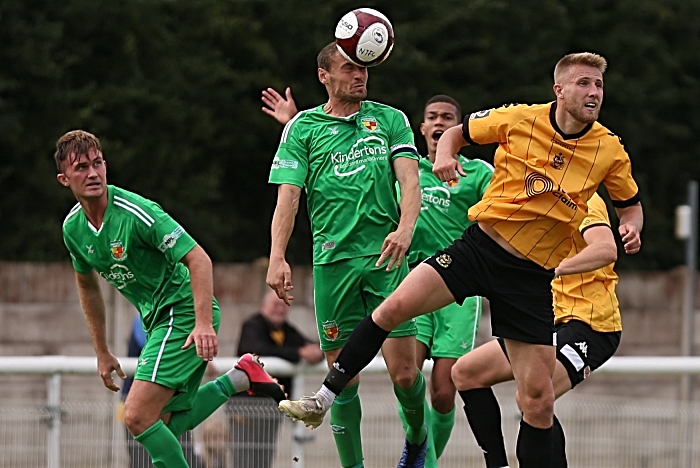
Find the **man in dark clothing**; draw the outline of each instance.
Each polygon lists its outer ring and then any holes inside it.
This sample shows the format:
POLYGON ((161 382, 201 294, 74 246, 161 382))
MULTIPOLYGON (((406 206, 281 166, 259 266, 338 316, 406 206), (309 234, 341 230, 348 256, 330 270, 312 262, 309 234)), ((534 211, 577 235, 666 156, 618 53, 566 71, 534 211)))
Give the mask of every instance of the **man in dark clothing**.
MULTIPOLYGON (((278 357, 294 363, 305 362, 313 364, 323 360, 323 353, 318 344, 305 337, 288 320, 290 309, 273 291, 269 291, 260 303, 260 311, 249 318, 243 323, 237 354, 253 353, 266 357, 278 357)), ((229 409, 232 418, 233 450, 234 465, 238 468, 266 468, 271 466, 274 459, 274 450, 280 422, 284 417, 273 400, 247 395, 242 393, 229 400, 229 409)), ((279 378, 279 383, 283 385, 288 395, 292 395, 292 378, 279 378)))

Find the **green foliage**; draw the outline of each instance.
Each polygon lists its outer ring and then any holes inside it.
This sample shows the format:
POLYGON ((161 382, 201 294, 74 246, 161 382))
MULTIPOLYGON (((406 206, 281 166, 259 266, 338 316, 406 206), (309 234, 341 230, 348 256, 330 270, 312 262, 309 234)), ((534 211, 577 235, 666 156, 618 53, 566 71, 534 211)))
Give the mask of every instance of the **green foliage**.
MULTIPOLYGON (((70 193, 56 183, 52 156, 55 140, 68 129, 83 128, 101 137, 111 182, 158 201, 194 235, 217 261, 248 261, 269 253, 269 224, 275 201, 275 188, 266 184, 269 167, 282 127, 261 112, 260 91, 268 85, 279 90, 291 86, 301 109, 323 103, 326 93, 316 79, 316 53, 333 38, 334 25, 343 13, 359 5, 346 0, 312 3, 295 0, 125 0, 120 2, 5 0, 0 5, 0 167, 0 235, 2 260, 57 260, 67 258, 60 234, 61 221, 74 202, 70 193)), ((620 266, 634 268, 668 268, 683 262, 682 243, 673 240, 673 207, 684 202, 686 181, 700 178, 700 159, 693 137, 700 129, 700 0, 594 0, 590 2, 489 0, 422 2, 364 1, 386 13, 395 25, 396 47, 388 62, 370 70, 370 98, 397 106, 408 113, 417 131, 426 99, 441 92, 456 97, 466 113, 510 102, 544 102, 552 99, 551 77, 555 61, 569 51, 592 50, 607 56, 610 66, 601 121, 624 138, 640 187, 646 214, 643 251, 635 257, 621 256, 620 266)), ((310 262, 310 237, 307 217, 301 213, 289 250, 291 263, 310 262)), ((468 154, 490 160, 492 148, 468 148, 468 154)))

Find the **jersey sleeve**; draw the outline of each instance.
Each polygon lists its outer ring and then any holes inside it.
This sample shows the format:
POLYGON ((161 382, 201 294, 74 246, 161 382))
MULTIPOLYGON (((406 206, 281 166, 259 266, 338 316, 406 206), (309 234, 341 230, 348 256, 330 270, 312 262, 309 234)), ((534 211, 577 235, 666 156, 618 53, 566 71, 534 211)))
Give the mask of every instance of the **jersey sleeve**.
POLYGON ((395 115, 392 121, 392 125, 389 145, 391 154, 391 162, 397 158, 402 157, 417 160, 419 159, 419 155, 415 145, 413 132, 407 117, 402 111, 395 109, 395 115))
POLYGON ((169 215, 158 205, 154 204, 149 207, 154 221, 150 226, 140 223, 137 224, 142 231, 141 236, 146 243, 160 251, 167 259, 171 263, 179 262, 185 255, 197 245, 196 241, 169 215))
POLYGON ((299 120, 303 117, 303 113, 299 113, 285 125, 278 148, 273 160, 268 181, 273 184, 290 184, 303 187, 305 183, 308 171, 309 163, 309 152, 302 136, 303 122, 299 120))
POLYGON ((588 202, 588 213, 579 227, 579 230, 581 234, 590 227, 603 225, 611 227, 606 205, 603 199, 595 193, 588 202))
POLYGON ((76 247, 72 243, 64 231, 63 235, 64 239, 64 243, 69 253, 71 259, 72 265, 75 271, 80 274, 87 274, 93 269, 81 255, 76 247))
MULTIPOLYGON (((637 184, 632 176, 632 171, 630 158, 624 149, 621 143, 615 142, 616 147, 615 152, 614 161, 609 171, 604 180, 604 183, 612 200, 613 204, 616 208, 624 208, 635 204, 640 201, 637 184)), ((617 138, 615 135, 610 138, 617 138)))
POLYGON ((472 113, 466 116, 463 121, 463 138, 471 145, 480 145, 492 143, 502 143, 506 142, 508 133, 513 124, 521 120, 524 116, 522 111, 529 106, 524 105, 510 105, 497 108, 489 109, 472 113))

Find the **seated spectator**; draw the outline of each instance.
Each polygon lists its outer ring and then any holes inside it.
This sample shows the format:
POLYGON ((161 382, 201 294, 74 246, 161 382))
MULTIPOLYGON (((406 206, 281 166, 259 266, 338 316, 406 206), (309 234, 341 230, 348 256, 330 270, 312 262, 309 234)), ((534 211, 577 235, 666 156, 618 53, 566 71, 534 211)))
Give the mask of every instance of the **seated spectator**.
MULTIPOLYGON (((244 321, 237 351, 238 355, 253 353, 266 357, 270 356, 282 358, 293 363, 306 362, 312 364, 320 362, 324 356, 318 344, 303 336, 288 320, 290 309, 273 291, 269 291, 262 300, 259 312, 244 321)), ((277 404, 271 399, 239 394, 229 400, 229 410, 231 414, 233 443, 233 466, 240 468, 270 468, 274 459, 274 451, 280 423, 284 416, 277 408, 277 404)), ((283 384, 286 392, 291 396, 292 388, 292 378, 279 378, 279 383, 283 384)))

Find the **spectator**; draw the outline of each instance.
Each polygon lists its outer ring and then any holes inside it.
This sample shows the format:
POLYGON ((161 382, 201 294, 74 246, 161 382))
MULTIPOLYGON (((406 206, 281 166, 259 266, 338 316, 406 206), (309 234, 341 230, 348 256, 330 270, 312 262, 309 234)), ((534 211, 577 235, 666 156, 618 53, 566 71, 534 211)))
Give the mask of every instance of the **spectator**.
MULTIPOLYGON (((324 357, 319 345, 305 337, 288 321, 290 309, 273 291, 269 291, 261 302, 259 311, 243 323, 237 354, 254 353, 264 357, 271 356, 278 357, 294 363, 305 362, 313 364, 321 361, 324 357)), ((232 418, 233 450, 233 465, 237 468, 266 468, 272 465, 279 426, 283 416, 277 409, 277 404, 271 399, 252 396, 242 393, 229 400, 229 409, 232 418)), ((280 378, 279 382, 288 394, 292 394, 292 378, 280 378)))

